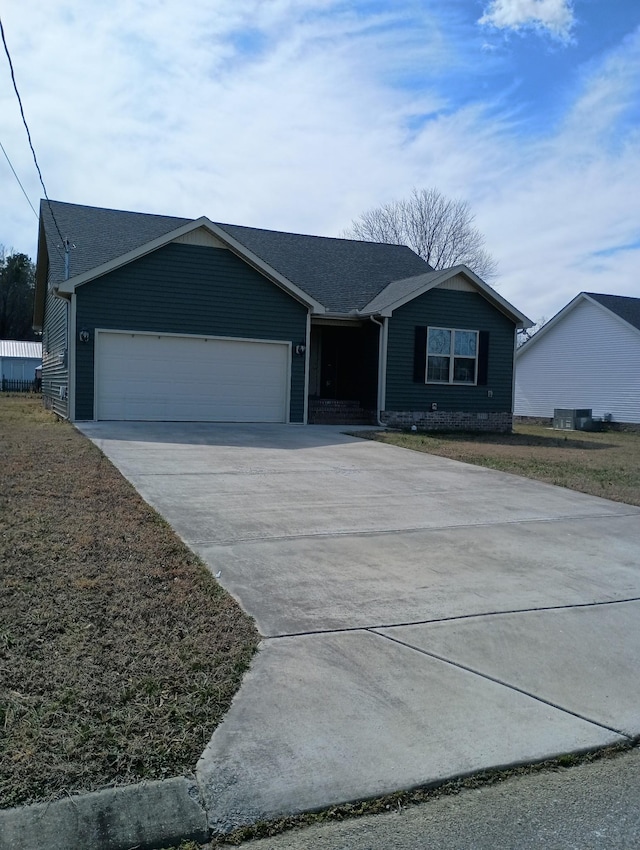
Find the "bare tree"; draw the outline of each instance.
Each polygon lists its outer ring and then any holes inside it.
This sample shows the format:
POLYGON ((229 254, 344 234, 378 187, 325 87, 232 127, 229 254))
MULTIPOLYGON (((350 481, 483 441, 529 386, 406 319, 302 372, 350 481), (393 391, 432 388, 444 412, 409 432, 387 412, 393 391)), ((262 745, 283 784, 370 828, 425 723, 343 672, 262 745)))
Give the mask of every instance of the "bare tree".
POLYGON ((419 189, 414 189, 409 198, 390 202, 361 214, 341 235, 346 238, 407 245, 435 269, 447 268, 460 264, 465 264, 486 281, 497 277, 497 263, 484 248, 484 237, 474 225, 475 218, 466 201, 448 199, 435 188, 419 189))
POLYGON ((519 348, 536 334, 547 322, 547 318, 543 316, 530 328, 520 329, 517 332, 517 347, 519 348))

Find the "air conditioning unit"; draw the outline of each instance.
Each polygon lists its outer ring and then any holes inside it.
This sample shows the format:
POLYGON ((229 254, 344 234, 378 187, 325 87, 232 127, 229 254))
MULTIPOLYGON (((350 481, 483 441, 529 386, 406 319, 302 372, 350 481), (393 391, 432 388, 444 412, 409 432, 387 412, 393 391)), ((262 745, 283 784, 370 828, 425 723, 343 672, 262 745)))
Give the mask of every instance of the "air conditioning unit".
POLYGON ((555 429, 568 430, 584 430, 588 429, 592 420, 592 409, 562 409, 554 408, 553 426, 555 429))

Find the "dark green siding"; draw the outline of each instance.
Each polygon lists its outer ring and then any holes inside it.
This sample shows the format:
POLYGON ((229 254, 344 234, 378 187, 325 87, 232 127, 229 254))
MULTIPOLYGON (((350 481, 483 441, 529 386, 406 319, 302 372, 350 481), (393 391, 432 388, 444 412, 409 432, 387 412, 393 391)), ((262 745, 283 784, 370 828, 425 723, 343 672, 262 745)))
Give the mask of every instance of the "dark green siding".
POLYGON ((510 412, 512 407, 512 391, 515 324, 494 307, 480 294, 462 291, 435 289, 415 299, 397 310, 389 320, 387 359, 387 384, 385 409, 391 411, 415 411, 428 410, 434 401, 442 411, 491 412, 510 412), (414 343, 416 326, 433 326, 484 331, 489 333, 488 373, 486 386, 437 385, 414 382, 414 343), (490 389, 494 397, 487 397, 490 389))
POLYGON ((49 289, 46 295, 43 329, 43 354, 42 385, 44 402, 47 407, 62 417, 67 418, 68 414, 68 320, 69 302, 64 299, 55 296, 49 289))
MULTIPOLYGON (((77 328, 90 330, 90 340, 87 344, 77 343, 76 366, 76 419, 94 419, 94 328, 208 335, 291 341, 294 346, 305 342, 307 308, 249 266, 228 250, 180 244, 170 244, 101 278, 77 288, 77 328)), ((291 422, 302 422, 304 415, 304 357, 293 355, 291 367, 291 422)))

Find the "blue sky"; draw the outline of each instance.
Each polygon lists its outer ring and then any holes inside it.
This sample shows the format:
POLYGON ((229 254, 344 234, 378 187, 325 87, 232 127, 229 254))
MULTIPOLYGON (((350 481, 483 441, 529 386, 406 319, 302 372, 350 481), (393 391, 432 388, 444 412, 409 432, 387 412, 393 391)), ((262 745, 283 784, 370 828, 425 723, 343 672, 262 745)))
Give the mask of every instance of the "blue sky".
MULTIPOLYGON (((640 4, 635 0, 221 0, 113 0, 108 5, 97 0, 21 0, 21 4, 0 1, 0 9, 30 127, 50 197, 78 203, 217 220, 301 232, 336 236, 363 210, 409 195, 413 188, 436 187, 447 196, 467 200, 499 266, 499 291, 534 320, 550 317, 581 290, 640 296, 640 4)), ((0 55, 0 139, 35 206, 41 194, 4 57, 0 55)), ((37 222, 0 151, 0 243, 35 256, 37 222)))

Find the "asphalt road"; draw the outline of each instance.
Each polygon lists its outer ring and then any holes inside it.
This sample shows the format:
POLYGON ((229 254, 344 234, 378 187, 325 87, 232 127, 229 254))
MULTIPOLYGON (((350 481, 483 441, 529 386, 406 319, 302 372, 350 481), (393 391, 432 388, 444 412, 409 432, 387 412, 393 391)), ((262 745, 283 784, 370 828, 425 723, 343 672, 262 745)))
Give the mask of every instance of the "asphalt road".
POLYGON ((636 850, 640 845, 640 749, 575 767, 511 778, 497 785, 473 790, 389 813, 311 826, 241 845, 249 850, 389 850, 537 850, 636 850))

